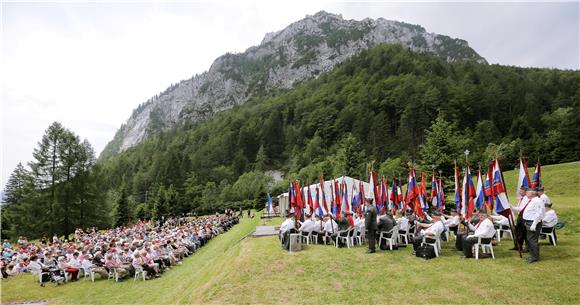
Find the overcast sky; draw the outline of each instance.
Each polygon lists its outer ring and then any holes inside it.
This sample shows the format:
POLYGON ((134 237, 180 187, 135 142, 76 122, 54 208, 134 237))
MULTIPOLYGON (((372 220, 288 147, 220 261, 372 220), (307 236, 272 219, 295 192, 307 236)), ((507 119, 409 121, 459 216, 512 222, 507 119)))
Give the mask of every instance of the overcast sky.
POLYGON ((28 3, 4 1, 2 5, 1 54, 0 70, 1 76, 1 189, 17 163, 32 161, 32 151, 48 126, 55 121, 60 122, 83 138, 87 138, 99 153, 136 106, 175 83, 207 70, 215 58, 226 52, 240 52, 253 45, 258 45, 266 33, 281 30, 290 23, 321 10, 342 14, 346 19, 383 18, 422 25, 428 31, 464 39, 481 55, 491 63, 529 67, 546 67, 566 69, 579 69, 579 2, 494 3, 438 2, 319 2, 311 0, 280 2, 182 2, 162 3, 154 1, 138 2, 128 1, 103 3, 38 1, 28 3))

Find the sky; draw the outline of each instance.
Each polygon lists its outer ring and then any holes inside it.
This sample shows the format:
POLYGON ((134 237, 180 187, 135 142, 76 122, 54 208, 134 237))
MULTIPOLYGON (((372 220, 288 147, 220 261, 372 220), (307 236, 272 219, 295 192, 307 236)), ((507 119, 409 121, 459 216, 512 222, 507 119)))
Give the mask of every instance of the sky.
POLYGON ((25 164, 32 160, 32 152, 48 126, 56 120, 84 139, 88 139, 98 155, 136 107, 172 84, 207 70, 215 58, 227 52, 242 52, 248 47, 259 44, 266 33, 280 30, 291 23, 321 10, 340 14, 347 19, 382 18, 422 25, 427 31, 463 39, 490 63, 528 67, 542 67, 580 70, 579 2, 443 2, 425 1, 392 2, 376 1, 364 2, 342 1, 213 1, 209 2, 157 1, 14 1, 0 0, 1 19, 0 38, 0 144, 1 190, 18 162, 25 164))

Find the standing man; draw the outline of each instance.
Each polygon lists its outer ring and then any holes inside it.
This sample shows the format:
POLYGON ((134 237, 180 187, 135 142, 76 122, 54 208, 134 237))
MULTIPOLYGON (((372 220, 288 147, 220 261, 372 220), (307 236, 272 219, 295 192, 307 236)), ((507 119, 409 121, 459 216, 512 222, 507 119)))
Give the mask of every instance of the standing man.
MULTIPOLYGON (((514 250, 518 251, 519 249, 524 250, 523 247, 524 242, 526 239, 526 230, 524 222, 522 216, 522 211, 526 206, 530 200, 526 195, 526 189, 522 185, 520 188, 519 193, 521 197, 517 207, 511 209, 519 213, 516 223, 515 230, 515 234, 514 247, 509 250, 514 250)), ((527 243, 526 246, 527 248, 527 243)))
POLYGON ((529 198, 529 202, 527 205, 521 212, 525 224, 526 232, 526 243, 527 243, 530 255, 528 258, 528 263, 533 263, 539 261, 539 237, 542 224, 542 220, 544 216, 544 210, 543 201, 537 195, 537 189, 528 188, 525 195, 529 198))
POLYGON ((369 245, 367 253, 375 253, 376 249, 375 250, 376 244, 376 231, 378 227, 377 224, 377 210, 375 206, 370 198, 366 198, 365 204, 366 210, 364 214, 365 218, 365 227, 367 231, 366 234, 368 239, 369 245))

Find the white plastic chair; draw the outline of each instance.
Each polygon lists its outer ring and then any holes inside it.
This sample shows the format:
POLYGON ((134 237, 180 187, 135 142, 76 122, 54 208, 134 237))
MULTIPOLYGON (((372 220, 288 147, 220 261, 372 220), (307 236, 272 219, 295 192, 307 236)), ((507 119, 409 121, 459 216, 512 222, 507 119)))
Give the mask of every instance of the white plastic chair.
POLYGON ((335 247, 338 248, 339 242, 339 240, 344 241, 347 245, 348 248, 350 248, 349 236, 351 229, 347 229, 347 230, 338 231, 337 234, 335 243, 335 247))
POLYGON ((145 281, 146 279, 147 273, 146 269, 145 271, 142 267, 136 267, 135 270, 134 281, 135 281, 140 277, 142 277, 142 280, 145 281))
POLYGON ((399 226, 397 225, 387 232, 383 231, 380 234, 379 241, 379 245, 383 239, 387 242, 390 249, 391 250, 393 250, 393 245, 397 243, 398 235, 398 230, 399 226))
POLYGON ((85 281, 88 275, 92 282, 94 282, 94 272, 89 268, 91 267, 82 267, 83 275, 85 281))
POLYGON ((493 259, 495 259, 492 243, 493 239, 493 237, 489 238, 489 243, 482 243, 482 238, 478 236, 478 241, 474 246, 474 255, 476 260, 480 259, 479 258, 479 249, 481 248, 482 253, 487 253, 488 250, 490 254, 491 253, 493 259))
POLYGON ((308 246, 310 243, 310 241, 312 237, 312 231, 308 232, 307 235, 304 235, 305 232, 302 231, 300 232, 302 240, 303 244, 305 242, 308 246))
POLYGON ((119 280, 118 272, 117 272, 116 268, 111 268, 109 271, 108 276, 108 280, 114 279, 117 283, 119 280))
POLYGON ((440 246, 440 237, 438 236, 423 236, 422 242, 421 245, 428 245, 433 246, 436 257, 438 257, 441 249, 440 246), (428 238, 434 241, 427 241, 427 237, 428 238))
POLYGON ((409 231, 410 227, 408 225, 407 228, 405 232, 403 233, 398 232, 398 237, 399 241, 403 242, 403 237, 405 245, 408 245, 409 241, 409 231))
POLYGON ((541 236, 546 236, 547 239, 548 237, 548 241, 551 242, 554 247, 556 247, 556 242, 557 244, 554 231, 555 233, 555 227, 542 227, 540 231, 541 236))
POLYGON ((500 242, 501 236, 502 235, 501 233, 503 232, 508 234, 513 241, 513 236, 510 228, 509 227, 509 226, 500 225, 498 229, 496 231, 496 237, 498 242, 500 242))

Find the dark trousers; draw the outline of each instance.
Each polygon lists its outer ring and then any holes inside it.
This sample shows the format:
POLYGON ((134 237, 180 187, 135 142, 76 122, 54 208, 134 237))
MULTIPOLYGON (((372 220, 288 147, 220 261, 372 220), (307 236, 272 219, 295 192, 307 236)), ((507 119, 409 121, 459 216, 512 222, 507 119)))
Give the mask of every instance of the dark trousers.
POLYGON ((463 251, 464 249, 464 244, 463 240, 465 239, 467 235, 466 236, 465 232, 459 232, 456 237, 455 248, 459 251, 463 251))
POLYGON ((529 255, 529 259, 535 261, 539 260, 540 253, 539 244, 539 237, 541 229, 541 221, 536 226, 535 231, 530 230, 530 228, 533 223, 532 221, 526 221, 525 226, 527 234, 526 235, 526 241, 530 256, 529 255))
POLYGON ((527 238, 526 237, 527 233, 526 232, 526 228, 525 223, 522 217, 518 215, 518 217, 515 228, 515 240, 516 244, 519 248, 523 250, 523 245, 527 238))
POLYGON ((474 237, 467 237, 462 239, 463 240, 462 244, 463 252, 464 256, 469 258, 473 257, 473 245, 477 243, 478 238, 474 237))
POLYGON ((368 229, 367 232, 366 232, 369 245, 368 248, 369 250, 374 251, 376 250, 376 230, 372 229, 368 229))
MULTIPOLYGON (((423 240, 423 236, 419 235, 417 236, 415 236, 413 242, 413 248, 415 252, 419 246, 420 247, 423 240)), ((425 237, 426 242, 431 243, 435 242, 436 239, 432 237, 426 236, 425 237)))

